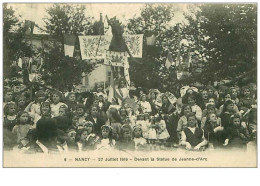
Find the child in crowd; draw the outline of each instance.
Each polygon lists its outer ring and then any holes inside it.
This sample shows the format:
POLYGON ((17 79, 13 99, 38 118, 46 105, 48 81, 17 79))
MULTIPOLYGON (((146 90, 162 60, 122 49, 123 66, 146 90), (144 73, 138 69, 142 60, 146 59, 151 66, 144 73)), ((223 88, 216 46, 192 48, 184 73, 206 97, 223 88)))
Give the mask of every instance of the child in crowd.
POLYGON ((71 112, 75 111, 77 105, 76 98, 76 93, 74 92, 69 92, 66 98, 66 104, 68 107, 68 108, 71 112))
POLYGON ((167 130, 165 121, 163 120, 162 120, 160 116, 156 116, 158 117, 155 117, 155 124, 157 127, 157 138, 159 141, 161 145, 165 145, 167 140, 170 136, 167 130))
POLYGON ((102 117, 98 114, 98 110, 97 106, 93 105, 90 109, 90 114, 86 117, 86 121, 89 121, 93 123, 93 132, 94 132, 99 135, 100 135, 101 131, 100 132, 101 126, 105 124, 105 122, 102 117))
POLYGON ((241 123, 240 115, 236 114, 231 117, 231 124, 228 128, 227 130, 228 136, 225 140, 224 144, 222 145, 227 146, 230 148, 239 149, 245 149, 246 147, 246 145, 249 139, 249 134, 247 129, 245 125, 244 127, 241 123))
POLYGON ((51 112, 54 117, 59 116, 59 112, 60 106, 65 105, 67 108, 68 106, 66 104, 61 101, 62 97, 62 94, 61 93, 56 91, 57 92, 53 92, 52 96, 51 94, 51 98, 52 104, 50 105, 51 107, 51 112))
POLYGON ((193 113, 195 113, 196 119, 200 122, 202 118, 202 112, 201 108, 197 105, 195 101, 195 97, 193 95, 189 95, 187 101, 188 99, 188 104, 189 104, 191 108, 193 113))
POLYGON ((188 127, 184 129, 181 135, 181 140, 180 145, 181 145, 185 146, 187 150, 191 150, 192 149, 196 150, 200 150, 204 148, 207 144, 207 141, 205 137, 204 136, 204 131, 196 126, 197 124, 196 116, 194 113, 190 113, 187 118, 188 122, 188 127))
POLYGON ((157 133, 156 131, 157 127, 155 121, 155 117, 154 115, 151 119, 149 128, 148 143, 152 145, 153 147, 157 139, 157 133))
POLYGON ((229 91, 231 96, 231 98, 237 106, 238 105, 239 105, 238 91, 236 87, 231 87, 229 91))
MULTIPOLYGON (((25 111, 29 113, 30 117, 34 118, 38 116, 35 115, 40 115, 41 113, 40 109, 41 105, 41 103, 45 101, 45 95, 43 91, 41 90, 40 90, 36 93, 35 97, 35 101, 30 103, 25 109, 25 111)), ((35 124, 38 121, 34 121, 35 124)))
POLYGON ((187 122, 188 124, 187 119, 188 115, 191 113, 191 109, 190 105, 185 104, 182 106, 182 110, 180 116, 181 116, 178 122, 177 131, 179 136, 179 140, 180 139, 182 131, 187 127, 187 122))
POLYGON ((94 125, 91 121, 87 121, 86 126, 87 131, 86 142, 86 146, 87 150, 95 150, 96 148, 97 143, 98 145, 99 138, 94 132, 94 125))
POLYGON ((37 121, 42 118, 45 117, 52 118, 53 116, 52 117, 51 112, 50 103, 46 101, 44 102, 42 102, 40 108, 40 114, 35 113, 34 115, 30 115, 30 116, 33 120, 33 124, 34 123, 32 127, 35 128, 36 128, 37 121))
MULTIPOLYGON (((112 128, 112 134, 114 139, 118 140, 120 137, 122 122, 119 114, 117 109, 112 107, 108 111, 109 124, 112 128)), ((125 119, 125 123, 130 123, 129 119, 125 119)))
POLYGON ((218 113, 219 117, 223 112, 225 103, 228 101, 231 101, 233 102, 234 105, 232 106, 234 106, 233 111, 238 114, 240 113, 238 108, 236 104, 234 104, 234 101, 232 101, 231 97, 230 93, 227 93, 224 98, 224 104, 219 107, 218 113))
POLYGON ((87 140, 86 141, 88 134, 89 133, 87 128, 81 128, 81 129, 77 131, 77 141, 78 151, 81 152, 86 150, 86 146, 87 140))
POLYGON ((14 102, 10 102, 6 104, 4 108, 4 115, 5 113, 4 120, 4 125, 3 123, 4 128, 9 129, 7 130, 12 131, 13 127, 17 124, 17 107, 15 103, 14 102))
POLYGON ((7 103, 12 101, 13 97, 13 93, 11 89, 8 89, 4 90, 4 96, 3 109, 7 103))
POLYGON ((211 113, 209 114, 208 115, 208 119, 207 119, 203 128, 204 130, 204 135, 208 142, 209 147, 214 149, 222 146, 222 132, 224 128, 221 125, 218 121, 218 118, 215 113, 211 113))
POLYGON ((13 127, 12 132, 13 133, 17 136, 17 143, 19 144, 23 138, 24 139, 26 137, 28 132, 32 127, 30 120, 30 118, 28 113, 24 111, 20 111, 19 113, 18 111, 17 118, 17 124, 13 127))
POLYGON ((121 133, 120 138, 116 143, 116 148, 119 150, 131 150, 131 151, 135 150, 135 144, 132 138, 132 130, 130 125, 129 124, 126 124, 122 125, 121 129, 121 133))
POLYGON ((149 134, 149 121, 148 123, 145 119, 145 115, 143 114, 139 114, 137 117, 136 126, 140 127, 142 130, 143 136, 146 140, 148 138, 149 134))
POLYGON ((139 103, 142 111, 140 112, 143 113, 151 113, 152 111, 150 103, 147 101, 147 96, 144 94, 143 93, 140 97, 140 102, 139 103))
POLYGON ((70 128, 70 129, 74 129, 76 132, 78 130, 79 122, 79 117, 76 113, 72 115, 72 124, 70 128))
POLYGON ((97 144, 97 149, 100 150, 109 150, 114 148, 115 144, 115 140, 113 138, 112 131, 112 127, 108 125, 103 125, 101 128, 101 139, 98 145, 97 144))
POLYGON ((78 123, 81 124, 82 124, 82 122, 86 119, 85 114, 85 108, 83 104, 77 104, 76 107, 76 114, 78 117, 78 123))
MULTIPOLYGON (((72 129, 69 129, 66 134, 67 138, 66 137, 66 142, 68 150, 69 151, 76 151, 80 149, 77 147, 79 147, 76 141, 77 134, 76 130, 72 129)), ((82 142, 84 143, 84 139, 82 142)))
POLYGON ((240 111, 241 109, 243 113, 245 112, 253 106, 251 105, 255 105, 256 103, 255 99, 254 101, 252 94, 253 95, 249 86, 244 86, 242 89, 242 94, 239 106, 240 106, 240 111))
POLYGON ((17 111, 19 112, 20 111, 24 111, 27 106, 27 100, 25 96, 21 95, 22 96, 18 96, 16 97, 17 111))
POLYGON ((142 132, 142 128, 138 126, 135 126, 133 129, 133 140, 135 144, 135 149, 138 150, 144 150, 146 147, 147 142, 145 138, 143 138, 142 132))
MULTIPOLYGON (((216 114, 217 116, 217 109, 216 109, 214 104, 212 104, 208 103, 206 107, 205 113, 206 115, 202 118, 201 123, 201 128, 204 128, 205 124, 207 122, 207 118, 208 119, 210 114, 216 114)), ((218 125, 222 124, 221 123, 221 120, 218 116, 217 121, 218 125)))

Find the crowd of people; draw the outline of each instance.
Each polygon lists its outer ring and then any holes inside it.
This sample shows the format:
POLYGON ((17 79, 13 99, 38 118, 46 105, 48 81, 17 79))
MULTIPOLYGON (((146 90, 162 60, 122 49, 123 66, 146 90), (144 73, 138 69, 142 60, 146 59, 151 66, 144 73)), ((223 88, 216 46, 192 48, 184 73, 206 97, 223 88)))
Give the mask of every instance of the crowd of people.
POLYGON ((242 87, 221 85, 217 87, 209 86, 200 87, 184 86, 180 89, 178 95, 168 92, 164 92, 157 89, 147 89, 141 88, 129 89, 122 79, 119 86, 115 89, 114 97, 109 97, 109 92, 100 87, 90 92, 80 92, 76 90, 69 92, 60 92, 51 87, 35 87, 27 89, 23 83, 4 87, 4 101, 3 105, 4 111, 4 150, 16 148, 23 152, 30 153, 40 152, 47 153, 55 153, 71 151, 108 150, 114 149, 123 150, 153 151, 180 148, 198 151, 221 149, 229 150, 234 148, 243 150, 247 149, 248 144, 256 144, 257 121, 256 90, 256 84, 252 83, 242 87))

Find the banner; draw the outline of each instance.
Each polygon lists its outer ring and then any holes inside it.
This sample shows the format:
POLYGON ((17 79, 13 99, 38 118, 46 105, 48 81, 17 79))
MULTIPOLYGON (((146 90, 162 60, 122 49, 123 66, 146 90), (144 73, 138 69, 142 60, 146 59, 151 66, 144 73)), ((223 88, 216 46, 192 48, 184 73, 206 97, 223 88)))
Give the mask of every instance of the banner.
MULTIPOLYGON (((112 39, 112 35, 98 35, 94 36, 79 36, 80 48, 83 61, 85 59, 105 59, 106 57, 106 51, 108 51, 110 43, 112 39)), ((144 34, 137 34, 135 35, 127 35, 123 36, 125 42, 129 50, 133 57, 140 58, 142 58, 143 35, 144 34)))
POLYGON ((68 34, 64 34, 64 48, 65 56, 73 57, 74 50, 75 46, 76 36, 68 34))
POLYGON ((105 66, 106 65, 110 65, 115 66, 124 67, 124 64, 127 60, 127 53, 125 52, 119 52, 107 51, 106 53, 106 57, 104 61, 105 66))
POLYGON ((170 52, 169 51, 166 59, 165 66, 167 69, 169 69, 173 62, 173 60, 170 52))
POLYGON ((134 35, 125 35, 123 36, 126 44, 132 56, 138 58, 142 58, 142 54, 143 40, 143 34, 138 34, 134 35))
POLYGON ((98 36, 79 36, 79 38, 81 54, 83 60, 88 59, 105 59, 106 57, 106 52, 109 48, 110 43, 112 38, 112 36, 96 35, 98 36))

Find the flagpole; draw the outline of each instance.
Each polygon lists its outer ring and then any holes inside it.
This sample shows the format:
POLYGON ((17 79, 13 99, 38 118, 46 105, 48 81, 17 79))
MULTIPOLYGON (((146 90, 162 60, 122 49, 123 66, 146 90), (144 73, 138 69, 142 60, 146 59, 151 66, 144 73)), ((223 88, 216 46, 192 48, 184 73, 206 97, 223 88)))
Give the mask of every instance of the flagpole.
MULTIPOLYGON (((180 33, 179 24, 177 25, 178 31, 178 36, 179 40, 178 51, 177 59, 178 63, 178 67, 179 67, 180 63, 180 56, 181 42, 181 38, 180 33)), ((177 66, 177 65, 176 64, 176 66, 177 66)), ((179 69, 180 68, 178 68, 178 69, 179 69)))

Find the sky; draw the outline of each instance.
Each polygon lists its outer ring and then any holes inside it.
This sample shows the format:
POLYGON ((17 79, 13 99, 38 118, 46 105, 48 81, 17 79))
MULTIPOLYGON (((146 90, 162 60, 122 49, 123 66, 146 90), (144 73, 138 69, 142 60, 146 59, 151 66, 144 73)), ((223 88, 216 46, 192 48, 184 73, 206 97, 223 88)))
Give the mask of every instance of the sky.
MULTIPOLYGON (((86 15, 89 16, 93 16, 95 20, 99 20, 100 13, 102 13, 104 17, 106 15, 110 18, 115 16, 123 23, 127 22, 127 20, 134 17, 135 16, 140 16, 141 10, 145 5, 146 4, 138 3, 127 3, 129 4, 124 3, 118 4, 120 3, 87 3, 89 4, 85 4, 87 11, 86 15)), ((12 6, 16 13, 16 15, 20 15, 22 20, 29 20, 33 21, 41 27, 45 26, 44 25, 44 21, 43 20, 46 15, 45 9, 51 6, 53 4, 49 3, 44 4, 36 3, 32 4, 32 3, 21 3, 17 4, 9 4, 9 6, 12 6)), ((181 11, 177 10, 175 13, 174 20, 172 20, 171 24, 177 24, 175 23, 180 22, 184 21, 184 18, 182 12, 185 11, 186 5, 184 4, 176 4, 177 9, 181 9, 181 11)), ((35 35, 36 34, 40 33, 40 31, 36 29, 34 31, 35 35)))

